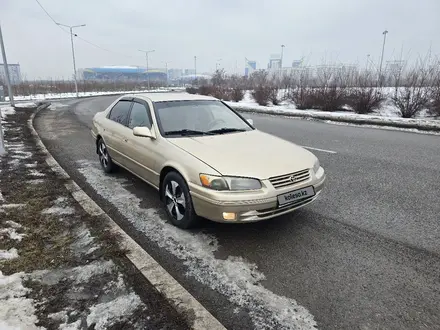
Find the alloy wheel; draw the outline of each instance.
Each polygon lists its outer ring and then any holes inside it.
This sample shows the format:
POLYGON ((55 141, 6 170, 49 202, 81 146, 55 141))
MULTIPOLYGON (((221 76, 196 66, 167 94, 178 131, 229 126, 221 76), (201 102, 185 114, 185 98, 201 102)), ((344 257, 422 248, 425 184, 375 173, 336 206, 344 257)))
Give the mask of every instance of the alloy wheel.
POLYGON ((166 206, 169 212, 173 217, 175 219, 179 221, 183 219, 185 214, 186 206, 186 202, 183 190, 180 186, 176 181, 170 181, 166 186, 165 190, 166 206))
POLYGON ((109 163, 109 157, 105 144, 101 142, 98 150, 99 158, 100 162, 104 168, 107 168, 109 163))

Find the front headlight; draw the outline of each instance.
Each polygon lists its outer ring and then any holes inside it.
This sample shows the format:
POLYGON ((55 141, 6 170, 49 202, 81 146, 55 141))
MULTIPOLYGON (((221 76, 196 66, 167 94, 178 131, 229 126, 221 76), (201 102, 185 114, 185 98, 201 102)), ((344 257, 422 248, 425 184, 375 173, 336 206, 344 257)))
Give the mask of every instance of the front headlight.
POLYGON ((217 190, 229 190, 233 191, 248 190, 253 190, 262 188, 261 182, 257 179, 249 178, 218 176, 209 175, 205 174, 200 174, 200 179, 202 186, 212 189, 217 190))
POLYGON ((316 173, 319 169, 320 167, 320 163, 318 159, 316 159, 316 161, 313 167, 313 171, 316 173))

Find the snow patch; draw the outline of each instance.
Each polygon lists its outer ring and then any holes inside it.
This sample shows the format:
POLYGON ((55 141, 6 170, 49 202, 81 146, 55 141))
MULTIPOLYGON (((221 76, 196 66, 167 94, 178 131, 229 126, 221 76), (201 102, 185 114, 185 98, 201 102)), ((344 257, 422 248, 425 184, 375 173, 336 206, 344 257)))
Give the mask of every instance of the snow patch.
POLYGON ((90 309, 90 313, 87 317, 87 326, 89 327, 95 325, 94 329, 106 329, 112 324, 116 321, 120 321, 124 319, 127 315, 131 315, 141 304, 140 298, 134 293, 131 293, 126 295, 120 296, 113 300, 107 302, 94 305, 90 309))
POLYGON ((9 260, 14 259, 19 257, 18 252, 16 248, 12 248, 8 250, 0 250, 0 260, 9 260))
POLYGON ((0 209, 6 209, 21 208, 26 207, 26 204, 21 203, 17 204, 11 203, 13 204, 5 204, 0 206, 0 209))
POLYGON ((110 260, 106 261, 94 261, 87 265, 74 267, 74 268, 55 270, 48 271, 46 270, 36 271, 31 274, 32 278, 42 282, 43 284, 50 285, 54 285, 58 284, 61 280, 68 279, 72 280, 74 285, 79 285, 79 284, 88 282, 91 277, 98 275, 110 273, 115 270, 115 264, 110 260))
POLYGON ((23 286, 22 281, 24 274, 23 272, 5 276, 0 270, 0 329, 27 329, 25 330, 42 329, 34 324, 38 321, 35 315, 35 310, 32 299, 25 298, 29 290, 23 286))
POLYGON ((16 112, 14 108, 10 106, 5 106, 7 107, 0 107, 1 118, 6 118, 6 116, 15 114, 16 112))
POLYGON ((66 205, 65 206, 67 199, 66 197, 58 197, 54 202, 54 206, 47 208, 42 211, 42 214, 49 214, 64 215, 73 214, 75 213, 75 209, 73 207, 66 205))
POLYGON ((24 103, 19 103, 15 104, 15 107, 18 108, 35 108, 38 106, 33 102, 22 102, 24 103))
POLYGON ((0 238, 2 235, 6 235, 10 238, 9 239, 15 240, 19 242, 21 242, 21 241, 26 234, 18 234, 14 228, 3 228, 1 229, 0 230, 0 238))
POLYGON ((88 161, 79 161, 78 168, 89 184, 104 198, 110 202, 133 224, 135 228, 159 246, 183 261, 187 269, 187 275, 208 286, 212 289, 226 296, 230 302, 247 309, 256 327, 262 329, 270 329, 280 327, 284 329, 313 329, 316 324, 313 316, 293 299, 277 295, 262 286, 260 282, 266 278, 263 273, 259 272, 256 265, 248 262, 240 257, 230 257, 225 260, 216 259, 214 253, 217 249, 218 243, 215 237, 202 233, 195 233, 178 229, 158 216, 155 209, 145 209, 140 207, 141 200, 125 188, 126 180, 107 176, 98 168, 88 161))
POLYGON ((41 179, 34 179, 32 180, 28 180, 27 182, 33 185, 36 185, 41 184, 45 182, 45 180, 41 179))
POLYGON ((39 177, 47 176, 45 174, 40 172, 40 171, 34 169, 30 169, 32 170, 29 170, 29 175, 39 177))

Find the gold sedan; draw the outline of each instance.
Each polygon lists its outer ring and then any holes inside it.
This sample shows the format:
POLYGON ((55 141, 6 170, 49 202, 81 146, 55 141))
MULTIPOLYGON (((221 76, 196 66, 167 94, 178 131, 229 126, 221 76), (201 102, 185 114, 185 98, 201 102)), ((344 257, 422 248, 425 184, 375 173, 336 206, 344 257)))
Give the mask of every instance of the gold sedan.
POLYGON ((119 167, 125 168, 158 190, 171 222, 182 229, 194 226, 201 217, 215 221, 232 223, 260 221, 291 212, 314 201, 323 188, 325 173, 318 160, 312 153, 292 143, 255 129, 251 119, 247 120, 218 99, 211 97, 181 93, 147 93, 121 96, 105 110, 96 114, 93 119, 92 134, 96 142, 96 149, 102 169, 108 173, 119 167))

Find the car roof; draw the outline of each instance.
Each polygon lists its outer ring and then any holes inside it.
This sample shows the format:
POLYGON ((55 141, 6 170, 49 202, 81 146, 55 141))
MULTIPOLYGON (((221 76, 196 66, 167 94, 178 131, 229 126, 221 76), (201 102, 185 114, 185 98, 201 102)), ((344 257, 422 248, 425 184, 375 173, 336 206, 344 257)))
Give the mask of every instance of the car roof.
POLYGON ((148 99, 153 102, 174 101, 179 101, 202 100, 217 100, 216 98, 209 96, 191 94, 184 92, 153 92, 149 93, 144 93, 125 95, 123 96, 130 96, 144 99, 148 99))

